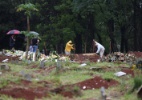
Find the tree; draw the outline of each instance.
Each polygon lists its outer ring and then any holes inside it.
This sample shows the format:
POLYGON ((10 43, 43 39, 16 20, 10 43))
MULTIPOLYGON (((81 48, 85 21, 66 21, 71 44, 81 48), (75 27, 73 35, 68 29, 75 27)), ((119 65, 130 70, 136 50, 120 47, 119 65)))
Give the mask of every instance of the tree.
POLYGON ((20 4, 17 8, 17 12, 25 11, 25 15, 27 16, 27 31, 29 31, 25 34, 27 39, 26 50, 26 60, 28 56, 29 42, 29 38, 30 24, 30 20, 29 22, 32 11, 38 11, 38 10, 34 4, 30 3, 25 3, 27 4, 20 4))
MULTIPOLYGON (((72 10, 74 14, 75 16, 76 14, 77 20, 77 21, 82 29, 81 30, 83 31, 78 32, 76 35, 76 40, 84 41, 84 50, 85 54, 87 52, 91 52, 92 50, 88 48, 91 48, 92 44, 92 41, 95 37, 96 30, 95 21, 95 11, 96 1, 92 0, 73 0, 72 5, 72 10)), ((78 46, 83 44, 78 44, 77 42, 78 46)), ((80 50, 82 49, 78 48, 76 48, 80 50)), ((80 30, 79 28, 78 30, 80 30)))

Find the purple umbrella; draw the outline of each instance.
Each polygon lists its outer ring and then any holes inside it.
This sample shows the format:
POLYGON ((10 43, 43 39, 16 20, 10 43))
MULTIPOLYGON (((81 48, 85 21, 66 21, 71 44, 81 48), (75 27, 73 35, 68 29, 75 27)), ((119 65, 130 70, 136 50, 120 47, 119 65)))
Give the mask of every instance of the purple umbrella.
POLYGON ((10 30, 8 33, 7 31, 7 35, 14 34, 20 34, 20 32, 21 31, 17 30, 13 29, 15 30, 10 30))

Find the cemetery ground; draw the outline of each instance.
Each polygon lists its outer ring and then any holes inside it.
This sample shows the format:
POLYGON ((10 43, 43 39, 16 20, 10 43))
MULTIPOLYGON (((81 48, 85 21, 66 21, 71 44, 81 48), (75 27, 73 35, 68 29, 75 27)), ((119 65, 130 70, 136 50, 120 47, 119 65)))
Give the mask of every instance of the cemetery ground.
MULTIPOLYGON (((133 61, 128 62, 119 60, 112 61, 106 60, 102 62, 98 62, 98 55, 92 54, 72 54, 71 60, 61 61, 51 60, 47 60, 41 63, 40 61, 35 62, 23 61, 18 60, 18 57, 13 57, 2 55, 0 55, 0 92, 0 100, 141 100, 138 96, 138 88, 140 91, 140 86, 142 82, 140 79, 141 75, 141 69, 134 67, 132 70, 133 61), (122 72, 126 74, 120 76, 116 75, 117 72, 122 72), (6 59, 9 59, 8 62, 1 62, 6 59)), ((142 59, 142 52, 131 52, 135 54, 136 59, 142 59)))

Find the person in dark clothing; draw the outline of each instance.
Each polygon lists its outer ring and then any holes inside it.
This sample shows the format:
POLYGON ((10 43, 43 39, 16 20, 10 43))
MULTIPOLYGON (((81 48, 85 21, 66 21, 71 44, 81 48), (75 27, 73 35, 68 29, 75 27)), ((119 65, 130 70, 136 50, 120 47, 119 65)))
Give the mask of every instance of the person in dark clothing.
POLYGON ((36 54, 38 47, 39 39, 37 38, 33 38, 31 42, 33 55, 33 61, 36 61, 36 54))
POLYGON ((37 38, 33 38, 32 41, 33 52, 36 52, 38 48, 39 39, 37 38))
POLYGON ((15 40, 15 35, 12 35, 10 38, 10 42, 9 43, 10 49, 14 49, 15 48, 15 44, 16 38, 15 40))

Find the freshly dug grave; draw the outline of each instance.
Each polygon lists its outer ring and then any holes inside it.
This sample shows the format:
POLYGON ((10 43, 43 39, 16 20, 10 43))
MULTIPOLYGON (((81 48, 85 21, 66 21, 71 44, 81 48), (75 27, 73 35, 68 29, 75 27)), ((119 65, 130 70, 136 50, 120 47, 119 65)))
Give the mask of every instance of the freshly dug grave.
POLYGON ((52 93, 61 94, 63 96, 71 98, 74 96, 80 96, 81 94, 82 93, 78 91, 80 90, 95 89, 93 90, 103 87, 107 88, 113 86, 120 84, 117 81, 113 80, 107 80, 100 78, 102 77, 97 76, 91 79, 86 80, 75 84, 62 86, 55 89, 52 89, 51 91, 51 85, 53 84, 46 81, 41 81, 36 84, 39 84, 43 86, 34 86, 32 82, 24 80, 22 80, 18 83, 20 84, 12 83, 14 82, 9 82, 9 85, 5 87, 0 89, 0 94, 4 94, 10 96, 14 98, 23 98, 27 100, 34 100, 35 98, 50 97, 49 94, 50 96, 49 92, 52 93), (76 86, 80 88, 76 90, 76 86))
POLYGON ((55 89, 51 91, 56 93, 59 94, 60 94, 66 97, 70 97, 70 98, 76 95, 77 93, 78 95, 76 96, 80 96, 81 95, 80 90, 86 90, 91 89, 93 90, 101 88, 101 87, 108 88, 112 86, 115 86, 119 84, 117 81, 111 79, 109 80, 103 79, 99 76, 96 76, 96 77, 83 81, 75 84, 63 86, 55 89), (76 88, 79 87, 79 89, 76 88))
POLYGON ((135 58, 142 58, 142 52, 140 52, 134 51, 136 52, 131 51, 128 53, 133 54, 137 57, 135 58))
POLYGON ((134 71, 130 69, 126 68, 124 69, 121 70, 121 71, 126 73, 128 75, 132 75, 130 76, 134 77, 134 71))
MULTIPOLYGON (((42 87, 44 86, 38 87, 30 87, 33 86, 32 82, 26 80, 22 80, 18 83, 20 84, 12 83, 14 82, 9 82, 9 85, 5 87, 0 89, 0 94, 2 94, 10 96, 14 98, 24 98, 26 100, 34 100, 36 98, 40 98, 48 96, 47 90, 48 92, 49 88, 47 87, 42 87)), ((39 82, 39 84, 44 84, 42 85, 48 84, 48 82, 42 81, 43 82, 39 82)))
POLYGON ((100 58, 99 55, 98 55, 94 53, 86 53, 82 54, 74 54, 72 58, 73 60, 78 62, 82 63, 86 61, 93 62, 98 62, 96 61, 100 58))

